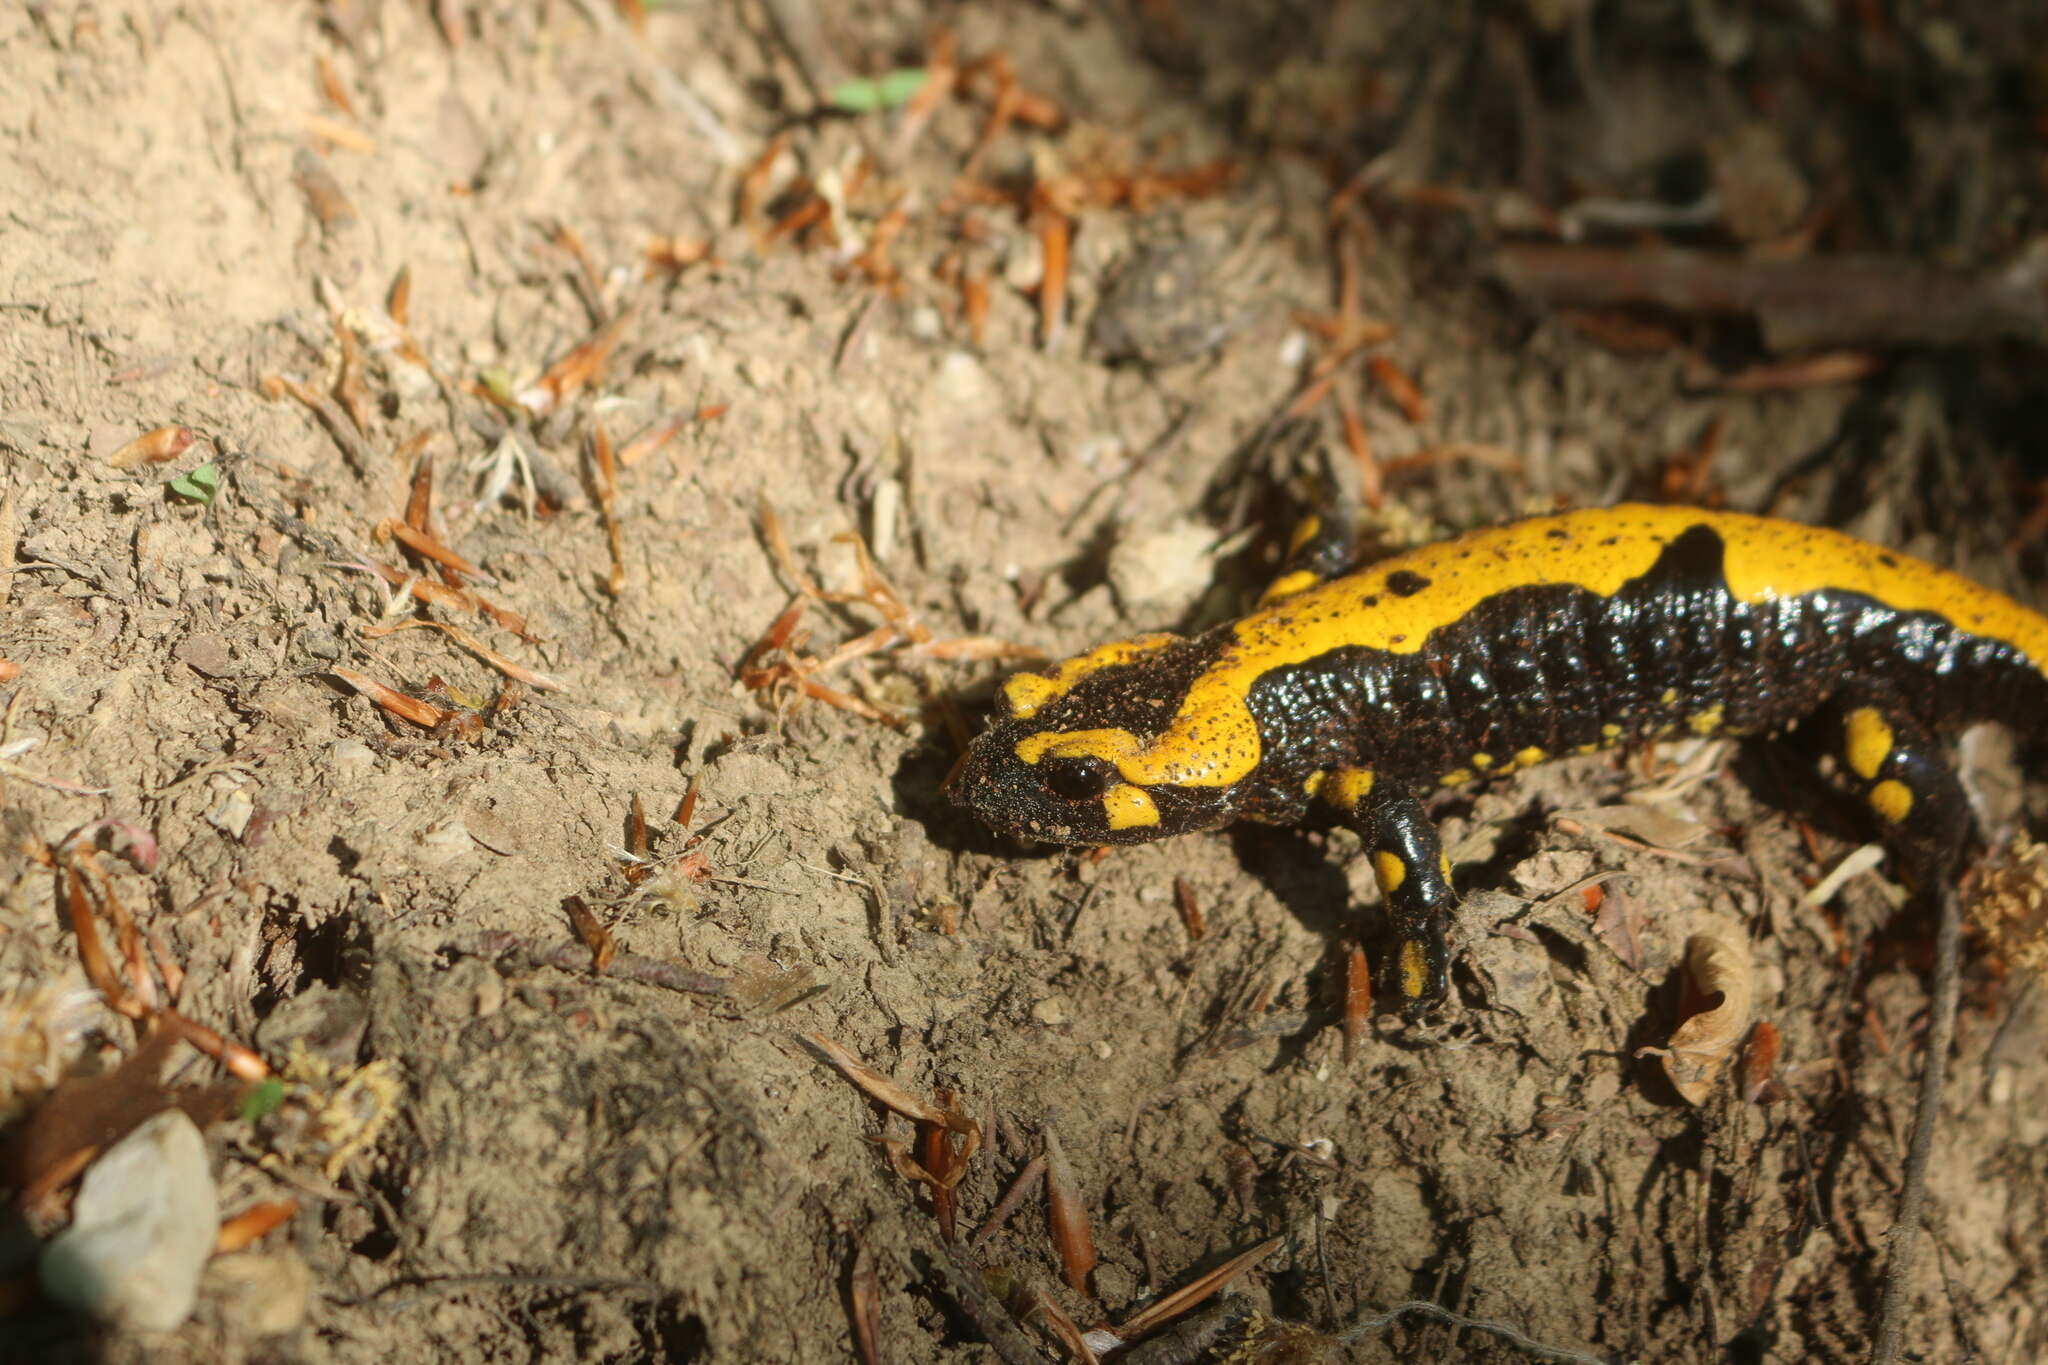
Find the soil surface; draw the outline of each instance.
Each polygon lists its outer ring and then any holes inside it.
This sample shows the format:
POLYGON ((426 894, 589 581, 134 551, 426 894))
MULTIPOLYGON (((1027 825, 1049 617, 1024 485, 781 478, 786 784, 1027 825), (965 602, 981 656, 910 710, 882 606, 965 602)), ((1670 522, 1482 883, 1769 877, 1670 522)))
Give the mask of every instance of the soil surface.
MULTIPOLYGON (((1092 1328, 1274 1238, 1231 1291, 1302 1330, 1299 1359, 1518 1361, 1515 1342, 1387 1307, 1422 1299, 1592 1360, 1859 1360, 1868 1349, 1926 1029, 1931 925, 1876 863, 1815 905, 1807 890, 1870 838, 1794 755, 1717 744, 1575 759, 1438 799, 1461 889, 1456 1000, 1430 1025, 1375 1012, 1349 1049, 1338 1023, 1351 944, 1382 952, 1378 891, 1347 832, 1246 829, 1090 855, 1008 845, 950 806, 941 784, 1019 646, 1058 657, 1137 630, 1206 626, 1255 598, 1302 468, 1339 469, 1381 550, 1543 507, 1691 497, 1846 527, 2042 602, 2039 338, 1920 350, 1829 338, 1830 373, 1774 376, 1770 320, 1587 312, 1504 288, 1494 253, 1517 235, 1656 253, 1650 234, 1738 259, 1859 254, 1967 274, 2016 258, 2047 222, 2048 18, 2025 4, 1930 20, 1876 6, 1520 6, 673 3, 165 4, 60 1, 0 9, 0 898, 0 1000, 35 1055, 6 1057, 0 1117, 26 1124, 60 1074, 112 1070, 138 1031, 89 992, 70 879, 123 979, 287 1076, 283 1106, 212 1108, 223 1218, 290 1201, 281 1224, 209 1266, 195 1316, 168 1337, 96 1329, 16 1292, 0 1357, 129 1361, 849 1360, 869 1302, 885 1361, 1066 1359, 1041 1317, 982 1340, 1036 1293, 1092 1328), (1636 1050, 1670 1038, 1685 944, 1705 932, 1748 946, 1755 1008, 1783 1039, 1765 1103, 1730 1072, 1692 1106, 1636 1050), (808 1036, 823 1035, 979 1134, 950 1194, 964 1248, 948 1257, 929 1190, 905 1172, 936 1147, 847 1081, 808 1036), (1041 1193, 964 1245, 1055 1133, 1100 1258, 1081 1293, 1061 1270, 1041 1193), (881 113, 819 112, 845 81, 923 63, 957 72, 957 89, 881 113), (468 565, 448 576, 392 537, 429 485, 431 530, 468 565), (414 720, 381 708, 356 680, 424 701, 414 720)), ((1906 1345, 1923 1361, 2048 1359, 2048 1009, 1973 946, 1906 1345)), ((192 1102, 223 1070, 181 1043, 163 1081, 192 1102)), ((0 1276, 29 1283, 18 1236, 0 1276)))

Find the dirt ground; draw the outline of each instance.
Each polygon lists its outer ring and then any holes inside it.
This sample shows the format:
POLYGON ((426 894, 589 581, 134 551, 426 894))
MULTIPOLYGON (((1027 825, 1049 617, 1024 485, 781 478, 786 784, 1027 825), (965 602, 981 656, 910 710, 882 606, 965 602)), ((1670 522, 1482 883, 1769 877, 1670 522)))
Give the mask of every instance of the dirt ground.
MULTIPOLYGON (((0 783, 0 992, 19 1040, 0 1101, 25 1120, 60 1071, 108 1070, 136 1045, 134 1026, 90 997, 63 872, 97 846, 99 930, 122 963, 110 893, 140 929, 128 976, 292 1078, 280 1112, 210 1124, 224 1217, 292 1201, 280 1226, 210 1265, 194 1318, 168 1337, 96 1330, 16 1294, 0 1327, 10 1360, 855 1360, 854 1308, 873 1285, 885 1361, 1063 1359, 1038 1321, 997 1351, 975 1326, 1042 1292, 1085 1327, 1114 1322, 1236 1253, 1280 1239, 1232 1291, 1323 1336, 1257 1359, 1519 1361, 1514 1342, 1416 1316, 1343 1335, 1389 1305, 1421 1298, 1595 1360, 1859 1360, 1867 1349, 1925 1029, 1930 927, 1878 867, 1816 907, 1805 893, 1869 836, 1773 752, 1722 747, 1571 760, 1439 803, 1465 905, 1454 1006, 1430 1027, 1376 1013, 1349 1058, 1336 1019, 1350 943, 1381 949, 1376 890, 1345 832, 1248 829, 1084 857, 1008 846, 949 806, 940 785, 1003 670, 990 640, 1066 654, 1120 634, 1220 620, 1257 594, 1283 415, 1299 408, 1344 467, 1385 481, 1367 530, 1387 547, 1537 508, 1674 493, 1846 527, 2042 602, 2039 337, 1949 349, 1824 344, 1850 382, 1724 383, 1783 359, 1751 323, 1576 311, 1503 288, 1492 252, 1516 232, 1645 248, 1654 225, 1561 219, 1565 205, 1720 202, 1680 243, 1988 269, 2048 226, 2048 18, 2028 6, 1697 6, 1061 3, 664 3, 636 27, 607 3, 53 3, 0 8, 0 783), (913 1136, 804 1041, 817 1033, 974 1122, 982 1138, 953 1191, 963 1240, 1056 1133, 1100 1252, 1087 1296, 1063 1278, 1040 1194, 951 1262, 925 1192, 880 1144, 913 1136), (1782 1033, 1776 1102, 1684 1104, 1636 1049, 1669 1036, 1683 945, 1708 930, 1752 946, 1758 1013, 1782 1033), (410 596, 427 566, 390 539, 430 456, 433 527, 499 614, 410 596), (925 107, 815 118, 820 91, 953 52, 961 89, 925 107), (803 585, 862 596, 857 531, 897 598, 811 602, 781 649, 756 650, 803 585), (577 914, 597 920, 631 970, 593 976, 577 914), (379 709, 351 677, 426 699, 425 726, 379 709), (1167 302, 1117 280, 1148 260, 1177 283, 1167 302), (886 648, 805 670, 885 626, 886 648), (510 695, 490 651, 542 676, 510 695), (591 444, 600 424, 617 449, 613 493, 591 444), (1346 354, 1340 333, 1365 319, 1391 330, 1346 354), (1340 359, 1330 402, 1310 392, 1321 356, 1340 359)), ((1922 1361, 2048 1359, 2048 1012, 2024 976, 1973 950, 1907 1350, 1922 1361)), ((167 1081, 193 1095, 223 1073, 182 1044, 167 1081)))

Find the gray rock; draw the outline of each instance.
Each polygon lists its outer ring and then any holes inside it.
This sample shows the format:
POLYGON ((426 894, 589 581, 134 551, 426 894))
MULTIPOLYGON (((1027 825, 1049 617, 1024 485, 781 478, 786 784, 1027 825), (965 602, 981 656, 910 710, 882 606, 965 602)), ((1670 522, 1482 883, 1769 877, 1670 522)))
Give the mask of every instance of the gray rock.
POLYGON ((202 1137, 182 1111, 169 1110, 145 1122, 96 1161, 86 1173, 70 1225, 45 1246, 39 1267, 43 1289, 53 1298, 103 1322, 140 1330, 167 1331, 185 1321, 195 1306, 198 1283, 216 1242, 219 1202, 202 1137))

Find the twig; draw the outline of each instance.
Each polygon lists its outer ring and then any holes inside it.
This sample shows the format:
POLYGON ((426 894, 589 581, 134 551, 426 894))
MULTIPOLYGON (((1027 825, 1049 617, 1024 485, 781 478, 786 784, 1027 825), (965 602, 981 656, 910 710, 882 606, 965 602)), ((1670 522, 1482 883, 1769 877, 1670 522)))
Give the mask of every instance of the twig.
POLYGON ((977 1250, 1006 1222, 1043 1179, 1047 1160, 1041 1155, 1033 1158, 1021 1171, 984 1221, 971 1236, 969 1245, 977 1250))
POLYGON ((1910 1294, 1910 1276, 1927 1199, 1926 1174, 1938 1122, 1960 995, 1961 913, 1958 893, 1952 885, 1943 885, 1938 896, 1938 924, 1930 1010, 1921 1080, 1895 1219, 1891 1230, 1881 1309, 1870 1365, 1889 1365, 1898 1358, 1910 1294))
POLYGON ((1376 1335, 1403 1317, 1412 1314, 1429 1317, 1453 1326, 1479 1331, 1499 1337, 1536 1359, 1569 1362, 1573 1365, 1609 1365, 1602 1357, 1539 1342, 1508 1324, 1471 1318, 1427 1301, 1415 1300, 1396 1304, 1383 1313, 1370 1315, 1360 1320, 1337 1338, 1347 1345, 1355 1345, 1367 1337, 1376 1335))
POLYGON ((743 159, 737 139, 707 102, 635 40, 610 5, 598 0, 577 0, 586 19, 624 54, 656 100, 683 115, 710 147, 716 159, 725 166, 735 166, 743 159))
POLYGON ((337 1306, 371 1308, 378 1311, 403 1311, 428 1303, 437 1297, 482 1288, 530 1289, 537 1293, 552 1291, 584 1294, 610 1292, 667 1296, 676 1292, 670 1286, 651 1280, 522 1273, 469 1273, 438 1276, 406 1276, 392 1281, 365 1295, 349 1300, 333 1299, 337 1306))
POLYGON ((1018 1327, 1005 1308, 987 1289, 979 1267, 956 1247, 944 1243, 922 1253, 943 1291, 954 1303, 1005 1365, 1045 1365, 1047 1358, 1018 1327))
POLYGON ((2006 264, 1973 274, 1934 271, 1901 259, 1820 257, 1778 263, 1684 251, 1516 244, 1500 251, 1495 267, 1512 290, 1543 303, 1655 306, 1685 315, 1754 315, 1769 348, 1779 352, 1835 346, 1978 346, 2006 337, 2039 346, 2048 341, 2048 303, 2042 296, 2040 252, 2022 253, 2006 264))
MULTIPOLYGON (((539 947, 508 931, 486 931, 444 945, 447 952, 493 960, 516 954, 537 966, 548 966, 580 975, 592 974, 590 948, 580 943, 568 943, 552 948, 539 947)), ((605 971, 594 974, 687 993, 715 996, 730 995, 732 983, 727 979, 630 953, 618 953, 605 971)))

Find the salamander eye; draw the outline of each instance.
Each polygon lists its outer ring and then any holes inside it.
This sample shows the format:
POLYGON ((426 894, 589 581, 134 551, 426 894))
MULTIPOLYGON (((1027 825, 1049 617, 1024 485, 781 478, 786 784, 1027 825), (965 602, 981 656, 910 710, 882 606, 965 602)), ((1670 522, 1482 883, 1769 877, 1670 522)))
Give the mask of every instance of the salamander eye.
POLYGON ((1090 756, 1049 757, 1040 764, 1045 785, 1056 794, 1072 801, 1085 801, 1101 798, 1117 780, 1116 772, 1106 760, 1090 756))

